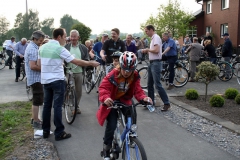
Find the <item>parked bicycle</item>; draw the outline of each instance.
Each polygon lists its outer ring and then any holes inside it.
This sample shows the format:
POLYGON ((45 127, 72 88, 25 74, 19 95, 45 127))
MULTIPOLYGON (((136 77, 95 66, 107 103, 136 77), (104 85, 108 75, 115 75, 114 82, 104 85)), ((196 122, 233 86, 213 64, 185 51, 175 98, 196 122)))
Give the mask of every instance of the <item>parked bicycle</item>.
POLYGON ((20 75, 19 80, 21 81, 25 78, 26 74, 25 69, 25 64, 24 60, 21 64, 20 69, 20 75))
MULTIPOLYGON (((140 141, 137 137, 138 137, 136 132, 137 128, 136 121, 137 123, 136 112, 136 107, 140 105, 141 104, 150 106, 150 104, 147 104, 143 102, 141 103, 137 103, 130 106, 128 106, 118 101, 114 101, 113 106, 107 108, 111 109, 117 109, 118 115, 118 120, 117 127, 114 134, 114 138, 112 144, 112 149, 110 149, 110 158, 111 160, 115 160, 119 158, 119 154, 122 153, 122 159, 125 160, 147 160, 147 156, 144 147, 140 141), (121 108, 123 108, 127 109, 125 116, 122 112, 121 108)), ((156 109, 152 106, 148 107, 150 112, 152 112, 156 109)), ((103 152, 100 152, 101 156, 103 157, 103 152)))
MULTIPOLYGON (((175 74, 173 83, 175 87, 182 87, 187 84, 189 78, 188 71, 183 65, 180 61, 177 61, 174 68, 175 74)), ((138 71, 141 78, 140 80, 140 84, 143 89, 145 89, 147 88, 148 74, 148 66, 141 67, 138 71)), ((168 69, 168 63, 164 61, 163 64, 163 68, 161 72, 161 81, 165 82, 166 84, 167 86, 169 82, 169 73, 170 73, 168 69)))
POLYGON ((77 112, 77 106, 78 108, 76 93, 74 83, 73 74, 72 70, 73 70, 79 66, 77 66, 76 65, 72 68, 73 67, 64 67, 67 68, 67 74, 68 72, 66 79, 67 79, 65 95, 64 96, 64 101, 63 106, 66 120, 68 124, 72 124, 74 122, 77 112))
POLYGON ((0 51, 0 70, 5 68, 6 58, 6 56, 4 52, 2 51, 0 51))

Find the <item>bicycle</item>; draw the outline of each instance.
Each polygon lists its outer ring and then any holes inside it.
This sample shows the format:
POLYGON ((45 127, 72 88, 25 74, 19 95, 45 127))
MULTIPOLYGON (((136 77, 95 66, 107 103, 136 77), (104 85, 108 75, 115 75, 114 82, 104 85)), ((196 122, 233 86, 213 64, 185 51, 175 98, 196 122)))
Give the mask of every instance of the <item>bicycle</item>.
MULTIPOLYGON (((183 65, 180 61, 177 61, 174 68, 175 74, 173 83, 175 87, 180 88, 178 87, 182 87, 187 84, 189 77, 188 71, 183 65)), ((148 74, 148 66, 144 66, 138 70, 138 72, 141 78, 140 79, 140 84, 143 89, 145 89, 147 88, 148 74)), ((163 66, 163 68, 161 72, 161 81, 165 82, 166 84, 167 86, 169 82, 169 73, 170 73, 168 69, 168 63, 164 61, 163 66)))
MULTIPOLYGON (((95 86, 96 88, 97 86, 97 90, 102 80, 105 75, 105 67, 104 65, 100 65, 100 68, 96 69, 98 68, 90 66, 85 68, 84 75, 84 84, 86 93, 89 94, 95 86)), ((102 58, 100 58, 98 57, 100 59, 102 58)), ((97 57, 96 55, 95 56, 97 57)))
POLYGON ((237 73, 237 81, 240 86, 240 68, 238 68, 237 73))
POLYGON ((66 86, 66 90, 64 96, 64 101, 63 106, 66 120, 68 124, 72 124, 74 122, 77 112, 77 107, 78 107, 76 94, 74 82, 73 78, 73 74, 72 70, 78 67, 79 66, 72 67, 74 68, 63 66, 68 69, 67 72, 68 74, 66 86))
MULTIPOLYGON (((117 109, 118 113, 118 120, 116 129, 114 133, 114 138, 112 143, 112 147, 110 150, 110 158, 111 160, 115 160, 119 158, 119 154, 122 153, 122 159, 125 160, 135 159, 138 160, 147 160, 147 156, 144 147, 140 141, 137 137, 137 132, 136 134, 137 127, 136 123, 137 119, 136 112, 136 106, 141 105, 139 104, 148 105, 149 112, 153 112, 155 109, 152 105, 150 109, 149 104, 150 103, 141 102, 143 103, 137 103, 130 106, 126 106, 126 105, 118 101, 114 101, 113 106, 107 108, 110 109, 117 109), (126 115, 123 114, 121 109, 123 108, 127 109, 126 115), (121 125, 123 130, 121 134, 120 135, 121 125)), ((103 156, 103 152, 102 150, 100 154, 102 158, 103 156)))
POLYGON ((21 64, 20 71, 20 75, 19 80, 21 81, 25 78, 26 74, 25 69, 25 64, 24 60, 21 64))

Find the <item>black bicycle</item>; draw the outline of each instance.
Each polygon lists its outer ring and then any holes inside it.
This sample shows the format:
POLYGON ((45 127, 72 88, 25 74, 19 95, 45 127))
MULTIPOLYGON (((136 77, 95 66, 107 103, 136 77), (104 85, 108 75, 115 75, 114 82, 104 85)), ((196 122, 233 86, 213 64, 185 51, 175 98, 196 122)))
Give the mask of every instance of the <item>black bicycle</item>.
MULTIPOLYGON (((175 74, 173 83, 175 87, 180 88, 178 87, 182 87, 187 84, 189 77, 188 71, 183 65, 180 61, 177 61, 174 68, 175 74)), ((145 89, 147 88, 148 74, 148 66, 141 67, 138 71, 141 78, 140 80, 140 84, 143 89, 145 89)), ((167 86, 169 82, 169 73, 170 73, 168 68, 169 68, 168 62, 164 61, 163 62, 163 68, 161 72, 161 81, 165 82, 166 84, 167 86)))

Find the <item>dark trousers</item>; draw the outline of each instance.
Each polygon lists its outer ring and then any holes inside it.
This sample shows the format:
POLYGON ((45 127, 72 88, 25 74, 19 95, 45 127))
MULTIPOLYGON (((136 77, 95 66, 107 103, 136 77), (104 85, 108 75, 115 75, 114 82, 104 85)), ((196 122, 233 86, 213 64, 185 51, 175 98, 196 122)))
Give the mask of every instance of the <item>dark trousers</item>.
MULTIPOLYGON (((108 146, 111 146, 112 144, 114 133, 117 126, 117 123, 118 113, 116 109, 111 109, 111 110, 107 118, 107 123, 105 131, 104 140, 104 144, 108 146)), ((124 115, 127 115, 125 114, 127 110, 126 108, 122 108, 121 110, 124 115)))
POLYGON ((13 51, 9 50, 6 50, 7 55, 9 56, 6 62, 7 65, 9 65, 9 69, 12 65, 12 61, 13 51))
POLYGON ((55 81, 48 84, 44 84, 44 104, 42 116, 43 119, 42 128, 44 132, 50 132, 51 116, 51 110, 53 104, 54 112, 54 124, 56 128, 54 132, 55 137, 59 137, 61 135, 65 128, 62 122, 62 107, 64 99, 65 85, 65 81, 63 80, 57 80, 59 81, 55 81))
POLYGON ((22 63, 24 58, 19 57, 21 56, 16 56, 16 69, 15 67, 16 71, 16 80, 19 76, 20 78, 20 73, 21 63, 22 63))
POLYGON ((169 64, 169 69, 168 67, 169 73, 169 83, 172 84, 173 84, 174 76, 175 75, 174 71, 174 67, 177 60, 177 56, 169 56, 168 55, 167 60, 169 64))

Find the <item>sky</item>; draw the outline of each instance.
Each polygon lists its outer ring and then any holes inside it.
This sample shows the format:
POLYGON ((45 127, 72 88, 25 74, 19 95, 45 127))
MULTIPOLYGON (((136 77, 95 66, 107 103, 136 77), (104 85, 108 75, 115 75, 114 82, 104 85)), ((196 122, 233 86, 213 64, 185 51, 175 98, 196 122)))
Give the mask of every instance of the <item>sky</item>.
MULTIPOLYGON (((63 0, 28 0, 28 8, 39 12, 39 16, 40 22, 47 18, 54 18, 54 27, 60 27, 60 20, 64 14, 69 14, 75 19, 77 19, 84 24, 92 29, 92 34, 99 34, 106 30, 110 30, 113 28, 119 28, 120 32, 127 33, 136 33, 141 32, 140 28, 140 24, 145 22, 151 15, 156 15, 161 4, 167 5, 168 1, 166 0, 63 0)), ((0 16, 5 16, 10 23, 9 29, 13 27, 17 13, 21 13, 25 14, 26 10, 26 0, 11 0, 4 4, 4 5, 0 10, 0 16)), ((196 3, 195 0, 178 0, 181 5, 181 9, 182 9, 188 12, 193 13, 198 10, 201 9, 201 5, 196 3)))

